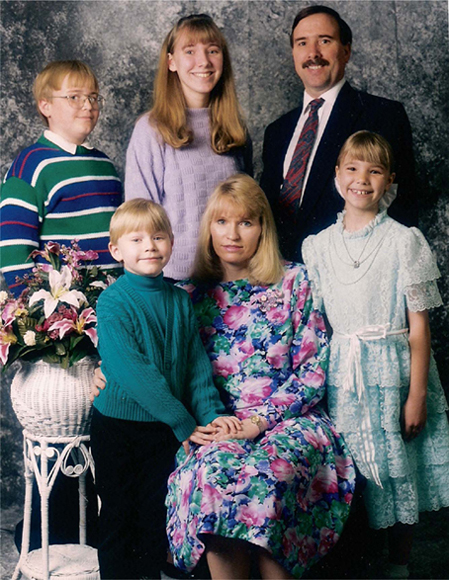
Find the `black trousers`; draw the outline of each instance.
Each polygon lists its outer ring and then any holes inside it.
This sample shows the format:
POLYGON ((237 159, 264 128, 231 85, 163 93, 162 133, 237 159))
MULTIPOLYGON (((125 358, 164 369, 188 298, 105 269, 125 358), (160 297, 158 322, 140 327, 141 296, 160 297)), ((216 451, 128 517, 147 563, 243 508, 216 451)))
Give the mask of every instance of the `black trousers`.
POLYGON ((146 423, 116 419, 104 416, 94 408, 91 426, 91 446, 95 464, 96 485, 101 501, 98 550, 101 579, 121 579, 160 578, 160 570, 167 558, 166 515, 165 501, 168 476, 174 468, 176 453, 180 445, 169 426, 163 423, 146 423))

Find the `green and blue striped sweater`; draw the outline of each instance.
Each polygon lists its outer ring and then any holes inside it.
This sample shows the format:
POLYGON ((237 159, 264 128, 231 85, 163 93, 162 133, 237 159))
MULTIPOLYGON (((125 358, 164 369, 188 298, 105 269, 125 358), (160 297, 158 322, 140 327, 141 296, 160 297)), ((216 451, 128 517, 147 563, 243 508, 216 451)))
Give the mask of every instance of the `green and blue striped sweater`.
POLYGON ((108 250, 110 218, 122 200, 122 185, 113 164, 105 153, 78 145, 73 155, 42 136, 37 142, 20 153, 12 164, 2 185, 0 210, 1 256, 1 268, 7 283, 12 292, 18 295, 24 287, 15 279, 31 271, 35 263, 27 258, 34 249, 42 249, 46 242, 52 241, 67 245, 74 239, 78 240, 82 250, 95 250, 99 256, 95 264, 102 268, 117 268, 108 250))

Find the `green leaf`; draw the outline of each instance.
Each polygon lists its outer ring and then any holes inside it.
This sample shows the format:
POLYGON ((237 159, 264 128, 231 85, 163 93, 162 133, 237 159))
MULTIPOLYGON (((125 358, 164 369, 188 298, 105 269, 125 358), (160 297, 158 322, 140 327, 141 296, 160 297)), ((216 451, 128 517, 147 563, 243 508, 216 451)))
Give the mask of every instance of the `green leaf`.
POLYGON ((56 342, 54 343, 56 354, 59 356, 63 356, 66 354, 67 350, 67 349, 64 343, 60 342, 56 342))
POLYGON ((6 364, 3 368, 3 372, 4 371, 15 361, 20 357, 22 357, 29 352, 32 352, 34 349, 34 347, 22 346, 13 350, 14 349, 10 349, 8 357, 8 360, 6 364))
POLYGON ((60 357, 58 356, 54 353, 48 353, 43 356, 42 360, 49 363, 58 363, 58 365, 61 361, 60 357))
POLYGON ((21 336, 25 335, 27 331, 31 330, 35 331, 35 327, 37 323, 37 320, 33 318, 29 317, 24 317, 17 320, 17 324, 18 330, 21 336))
POLYGON ((48 252, 50 260, 49 260, 51 265, 55 270, 60 271, 61 267, 61 261, 58 255, 55 254, 51 252, 48 252))
POLYGON ((49 346, 49 340, 47 336, 45 334, 41 333, 36 333, 36 347, 41 348, 45 348, 49 346))
POLYGON ((79 350, 77 351, 72 353, 71 357, 70 358, 70 366, 71 366, 80 360, 86 357, 89 353, 87 350, 79 350))

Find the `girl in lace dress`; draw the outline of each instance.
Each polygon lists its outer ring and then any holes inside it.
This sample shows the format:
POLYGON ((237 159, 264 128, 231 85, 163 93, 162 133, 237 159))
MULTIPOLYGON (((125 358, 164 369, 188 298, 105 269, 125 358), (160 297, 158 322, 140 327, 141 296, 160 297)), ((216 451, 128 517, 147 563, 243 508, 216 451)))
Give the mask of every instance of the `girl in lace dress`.
POLYGON ((411 549, 413 528, 420 511, 438 509, 449 504, 449 428, 446 415, 447 405, 431 352, 428 309, 442 305, 436 282, 440 275, 428 244, 418 229, 404 227, 386 214, 388 192, 393 181, 391 148, 386 140, 373 133, 361 131, 349 137, 341 150, 336 169, 336 185, 345 200, 345 208, 335 224, 303 242, 303 254, 312 284, 316 308, 323 306, 333 331, 328 379, 328 397, 330 414, 349 447, 358 468, 367 481, 364 497, 371 527, 389 529, 389 577, 408 577, 407 565, 411 549))

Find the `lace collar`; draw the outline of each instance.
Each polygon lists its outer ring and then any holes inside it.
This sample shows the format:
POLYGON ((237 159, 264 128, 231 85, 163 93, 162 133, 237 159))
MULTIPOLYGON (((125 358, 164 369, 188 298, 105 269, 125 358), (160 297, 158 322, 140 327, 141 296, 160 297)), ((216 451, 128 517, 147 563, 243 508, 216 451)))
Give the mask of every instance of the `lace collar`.
POLYGON ((344 229, 343 221, 345 216, 346 210, 341 211, 343 212, 338 213, 337 218, 336 226, 339 233, 343 234, 347 238, 360 238, 364 237, 370 233, 375 227, 384 221, 388 217, 387 210, 380 211, 373 220, 361 229, 353 232, 349 232, 344 229))

